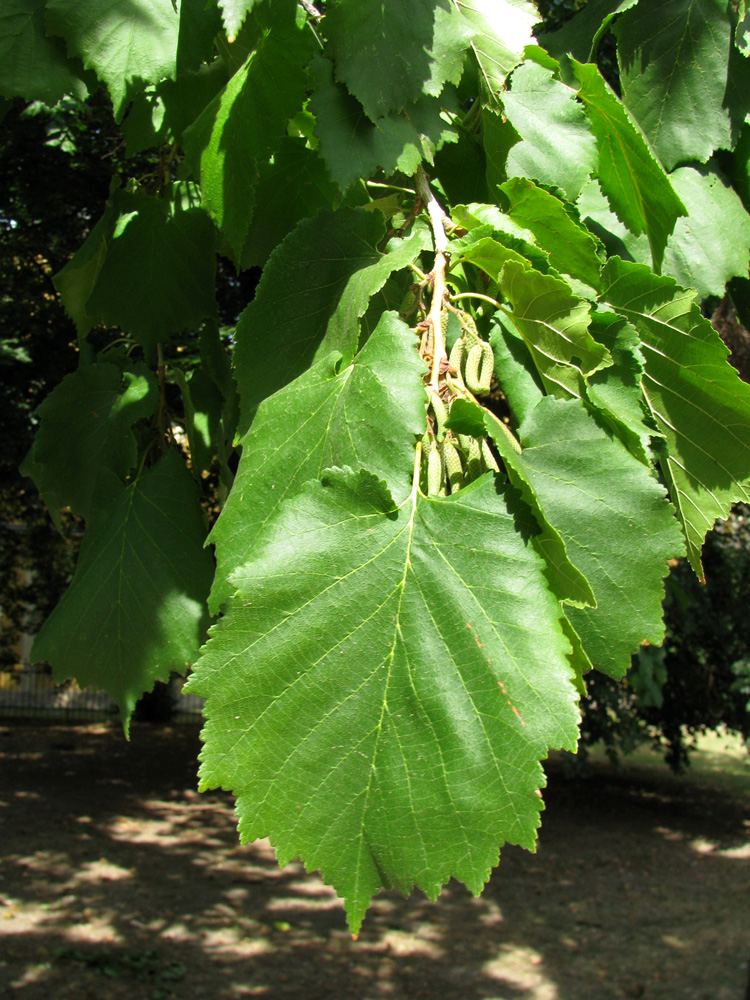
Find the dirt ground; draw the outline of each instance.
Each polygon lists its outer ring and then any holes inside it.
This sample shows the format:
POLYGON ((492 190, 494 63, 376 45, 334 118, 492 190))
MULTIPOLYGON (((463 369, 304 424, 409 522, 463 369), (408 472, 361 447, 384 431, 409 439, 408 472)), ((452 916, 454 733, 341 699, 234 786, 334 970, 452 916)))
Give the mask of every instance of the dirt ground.
POLYGON ((71 727, 18 724, 0 726, 0 999, 10 1000, 234 1000, 259 996, 282 1000, 479 1000, 615 1000, 744 1000, 750 953, 750 769, 737 765, 727 781, 720 768, 676 779, 664 767, 630 765, 620 772, 599 764, 587 779, 569 780, 552 764, 538 853, 507 849, 483 896, 474 900, 461 885, 450 884, 436 903, 387 893, 377 897, 356 943, 347 932, 342 907, 330 889, 295 863, 279 871, 267 841, 239 848, 228 795, 195 793, 198 727, 134 725, 130 746, 107 724, 71 727))

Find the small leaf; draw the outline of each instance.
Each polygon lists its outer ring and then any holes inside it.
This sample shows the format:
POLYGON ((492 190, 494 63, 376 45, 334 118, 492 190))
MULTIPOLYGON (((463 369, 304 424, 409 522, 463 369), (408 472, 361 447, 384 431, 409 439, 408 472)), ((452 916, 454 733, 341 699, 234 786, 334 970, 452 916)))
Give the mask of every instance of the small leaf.
POLYGON ((34 641, 32 652, 34 662, 49 661, 57 684, 74 677, 81 686, 91 685, 105 689, 118 704, 126 734, 134 706, 142 693, 151 690, 156 680, 167 681, 172 670, 183 674, 196 657, 207 622, 205 604, 214 566, 209 552, 203 548, 205 531, 195 485, 176 452, 168 452, 156 466, 92 515, 85 534, 76 571, 70 587, 34 641))
POLYGON ((596 65, 584 65, 573 61, 574 70, 581 84, 578 95, 585 105, 599 149, 598 179, 615 215, 636 235, 645 232, 649 238, 654 267, 658 271, 661 266, 665 246, 678 218, 687 212, 641 134, 629 118, 625 108, 605 82, 596 65))
POLYGON ((504 267, 499 282, 503 294, 512 304, 512 321, 526 343, 544 383, 548 390, 577 395, 577 372, 587 375, 612 363, 608 351, 594 340, 588 330, 590 319, 590 305, 576 296, 565 282, 551 275, 545 275, 510 260, 504 267))
POLYGON ((247 15, 260 0, 217 0, 221 11, 223 26, 230 43, 235 39, 247 15))
POLYGON ((298 855, 309 869, 318 868, 344 899, 350 926, 356 934, 372 894, 384 886, 407 892, 416 884, 433 899, 452 875, 478 894, 498 858, 498 846, 503 840, 533 848, 541 803, 535 792, 545 779, 537 762, 552 746, 575 747, 577 735, 577 698, 557 601, 545 587, 542 562, 529 543, 533 526, 516 493, 486 475, 448 500, 427 499, 415 491, 397 508, 383 484, 364 471, 334 470, 283 506, 258 543, 249 562, 232 577, 238 593, 206 647, 186 690, 206 698, 201 788, 222 786, 235 792, 242 842, 269 835, 281 865, 298 855))
POLYGON ((648 467, 651 462, 650 439, 657 434, 656 430, 645 423, 642 390, 642 377, 645 363, 636 329, 615 313, 595 312, 592 316, 591 334, 608 349, 613 360, 612 366, 597 371, 587 378, 586 397, 599 411, 608 425, 612 428, 635 457, 648 467))
POLYGON ((518 429, 524 452, 519 458, 546 519, 564 539, 568 557, 587 580, 596 599, 596 608, 570 607, 565 610, 593 666, 617 678, 626 674, 631 656, 644 640, 659 646, 665 632, 662 618, 663 578, 668 574, 668 560, 684 553, 679 527, 663 487, 657 483, 650 471, 627 451, 620 441, 606 434, 580 400, 559 400, 545 396, 518 429))

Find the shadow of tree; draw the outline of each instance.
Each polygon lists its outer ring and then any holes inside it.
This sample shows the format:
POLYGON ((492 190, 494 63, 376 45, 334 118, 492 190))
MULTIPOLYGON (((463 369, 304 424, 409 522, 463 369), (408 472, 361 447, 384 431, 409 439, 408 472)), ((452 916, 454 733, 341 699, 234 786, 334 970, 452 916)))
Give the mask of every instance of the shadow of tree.
POLYGON ((437 903, 385 893, 376 898, 357 942, 348 935, 340 902, 316 875, 307 875, 298 863, 279 870, 268 842, 239 847, 229 796, 195 793, 197 728, 135 726, 130 746, 103 725, 70 728, 13 726, 0 729, 0 827, 4 847, 0 875, 0 998, 28 1000, 110 997, 131 1000, 229 1000, 250 996, 361 999, 439 997, 443 1000, 603 1000, 642 996, 654 1000, 739 1000, 749 950, 750 796, 728 798, 665 773, 659 778, 600 770, 588 780, 568 782, 552 767, 538 854, 508 848, 482 897, 474 900, 463 887, 451 882, 437 903))

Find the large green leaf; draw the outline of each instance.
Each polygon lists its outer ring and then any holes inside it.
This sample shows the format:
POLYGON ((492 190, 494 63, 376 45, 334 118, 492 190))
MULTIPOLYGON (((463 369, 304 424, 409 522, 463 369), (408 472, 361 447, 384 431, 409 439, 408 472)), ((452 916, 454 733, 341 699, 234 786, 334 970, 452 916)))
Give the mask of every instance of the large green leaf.
POLYGON ((298 8, 294 0, 274 0, 272 20, 244 65, 229 81, 224 89, 185 133, 185 150, 200 177, 204 206, 208 210, 232 251, 235 261, 239 259, 254 209, 254 190, 257 183, 259 166, 268 160, 286 134, 288 122, 304 102, 306 81, 305 68, 313 39, 303 21, 294 16, 298 8))
POLYGON ((630 119, 624 106, 604 81, 597 67, 591 64, 584 65, 573 61, 573 66, 581 85, 578 94, 586 108, 599 150, 598 179, 615 215, 635 234, 647 233, 655 270, 660 269, 665 246, 679 216, 686 215, 686 210, 672 188, 668 178, 652 153, 642 135, 630 119))
POLYGON ((207 214, 200 208, 182 208, 177 190, 174 202, 121 191, 114 196, 113 203, 119 215, 112 237, 97 273, 95 285, 84 309, 89 316, 113 326, 120 326, 140 340, 147 352, 152 352, 157 342, 191 327, 197 327, 205 317, 215 316, 214 280, 216 268, 213 227, 207 214))
POLYGON ((520 61, 526 46, 533 41, 532 27, 539 21, 539 15, 533 3, 528 0, 453 0, 475 33, 472 45, 482 78, 489 94, 497 97, 503 91, 507 75, 520 61))
POLYGON ((602 274, 603 296, 638 329, 645 361, 643 391, 648 407, 667 442, 667 451, 660 463, 685 533, 688 557, 695 571, 702 577, 700 554, 704 537, 718 518, 728 516, 732 502, 750 500, 750 387, 739 379, 736 371, 726 363, 727 350, 695 302, 695 292, 682 289, 670 278, 655 276, 647 267, 612 258, 602 274))
POLYGON ((524 452, 518 461, 532 485, 544 516, 563 538, 570 560, 586 578, 596 598, 596 607, 566 607, 566 615, 579 636, 589 660, 596 668, 616 677, 622 677, 630 666, 630 658, 643 641, 659 646, 665 633, 662 617, 663 579, 668 574, 668 560, 684 553, 680 530, 664 489, 620 441, 607 433, 579 400, 560 400, 545 396, 518 429, 524 452))
MULTIPOLYGON (((689 213, 678 219, 665 251, 662 266, 662 273, 674 278, 682 286, 694 288, 702 299, 710 295, 723 296, 726 283, 735 277, 747 275, 750 250, 750 220, 736 191, 716 172, 707 168, 680 167, 669 176, 673 187, 689 213)), ((595 181, 584 189, 578 204, 581 214, 604 242, 610 255, 630 258, 636 262, 648 264, 652 258, 645 235, 635 236, 614 216, 595 181)))
POLYGON ((100 471, 104 469, 124 480, 136 462, 136 442, 131 429, 136 422, 153 414, 158 396, 156 378, 144 364, 131 364, 124 370, 107 363, 96 363, 67 375, 52 391, 37 410, 40 423, 32 448, 23 465, 22 472, 32 477, 52 514, 66 507, 85 518, 89 517, 100 471))
POLYGON ((526 176, 544 184, 558 187, 570 201, 575 201, 598 162, 596 144, 581 104, 576 101, 574 91, 555 77, 553 70, 528 60, 515 70, 512 77, 512 88, 503 93, 502 101, 505 115, 522 139, 509 149, 505 168, 508 176, 526 176))
POLYGON ((478 894, 496 861, 503 840, 533 848, 541 803, 535 792, 545 780, 538 762, 552 746, 575 747, 577 732, 576 694, 557 602, 545 586, 542 561, 529 543, 534 527, 516 493, 487 475, 449 499, 425 499, 416 490, 397 508, 384 485, 369 473, 335 470, 283 506, 258 543, 250 561, 232 577, 238 594, 210 639, 187 688, 206 699, 200 787, 225 787, 235 792, 242 841, 269 836, 282 865, 298 855, 310 869, 317 868, 344 898, 351 930, 357 932, 372 894, 385 885, 407 892, 416 884, 433 899, 452 875, 478 894))
POLYGON ((177 453, 169 452, 151 469, 109 503, 94 512, 87 527, 72 584, 36 638, 31 652, 35 661, 49 661, 58 684, 71 677, 81 684, 104 688, 119 705, 125 730, 140 694, 151 689, 156 680, 167 681, 172 670, 183 674, 197 655, 207 623, 205 603, 213 571, 213 560, 204 546, 205 532, 196 486, 177 453))
POLYGON ((451 0, 401 0, 397 3, 383 3, 379 0, 329 0, 325 22, 329 51, 335 64, 335 75, 357 99, 372 122, 402 110, 408 104, 416 102, 423 94, 438 96, 447 81, 458 84, 467 47, 475 31, 451 0))
POLYGON ((87 96, 87 87, 82 77, 82 64, 67 58, 65 46, 61 39, 49 37, 46 32, 45 21, 46 0, 4 0, 0 12, 0 94, 7 98, 22 97, 27 101, 40 100, 52 106, 68 93, 82 100, 87 96))
POLYGON ((638 5, 618 19, 614 29, 618 42, 618 57, 623 98, 630 112, 644 131, 664 166, 669 170, 688 161, 705 162, 715 149, 732 146, 750 106, 750 66, 736 63, 742 79, 735 81, 744 98, 739 108, 728 99, 728 59, 732 41, 732 16, 726 0, 652 0, 638 5))
POLYGON ((315 135, 318 139, 320 152, 332 177, 343 191, 361 177, 370 177, 380 166, 388 176, 397 170, 412 176, 424 160, 431 162, 435 151, 445 142, 455 139, 455 134, 441 117, 441 103, 431 98, 421 98, 398 114, 370 121, 359 102, 334 80, 332 63, 321 57, 313 59, 311 67, 316 86, 309 105, 316 118, 315 135))
POLYGON ((156 83, 164 77, 174 78, 177 68, 177 51, 180 23, 179 13, 171 3, 160 0, 91 0, 83 4, 78 0, 49 0, 47 7, 47 24, 50 32, 66 40, 69 52, 81 58, 86 68, 93 69, 110 92, 116 118, 121 118, 127 104, 134 94, 136 82, 156 83))
POLYGON ((567 283, 551 275, 545 275, 510 260, 504 267, 499 282, 503 295, 511 302, 513 323, 524 339, 548 391, 578 395, 578 372, 585 376, 610 364, 611 359, 606 348, 594 341, 588 329, 590 321, 590 304, 575 296, 567 283))
POLYGON ((386 313, 352 363, 340 369, 340 354, 329 355, 260 405, 252 426, 242 442, 242 459, 227 503, 209 539, 216 545, 217 573, 210 604, 216 610, 233 591, 227 578, 251 556, 259 534, 282 501, 296 494, 307 480, 318 478, 324 469, 336 465, 367 467, 386 482, 398 500, 403 500, 411 483, 415 440, 424 433, 426 423, 423 378, 426 368, 416 352, 414 335, 394 313, 386 313))

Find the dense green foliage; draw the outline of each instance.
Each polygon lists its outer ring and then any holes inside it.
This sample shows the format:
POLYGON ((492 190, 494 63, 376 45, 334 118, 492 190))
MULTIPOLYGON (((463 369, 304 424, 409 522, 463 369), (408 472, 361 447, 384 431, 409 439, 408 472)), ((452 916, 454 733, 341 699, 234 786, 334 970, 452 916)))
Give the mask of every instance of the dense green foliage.
POLYGON ((750 501, 750 390, 727 363, 725 346, 701 312, 701 300, 730 290, 741 313, 749 299, 750 76, 746 9, 722 0, 593 0, 563 26, 545 25, 529 0, 406 0, 397 4, 332 0, 318 8, 291 0, 107 0, 10 0, 0 14, 0 97, 61 108, 107 89, 133 168, 110 184, 101 216, 53 280, 78 337, 78 359, 37 408, 38 430, 23 464, 54 515, 83 519, 85 532, 75 577, 36 639, 34 655, 51 663, 55 676, 103 686, 119 701, 125 729, 140 693, 192 666, 189 690, 206 698, 201 783, 234 791, 242 839, 269 835, 282 862, 299 855, 344 895, 353 931, 379 887, 421 888, 433 897, 452 875, 479 892, 505 841, 533 847, 539 820, 543 760, 551 748, 575 749, 588 671, 621 679, 637 649, 662 643, 664 577, 682 554, 700 579, 704 536, 736 501, 750 501), (219 307, 216 290, 263 268, 257 292, 236 320, 219 307))

